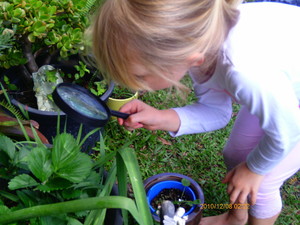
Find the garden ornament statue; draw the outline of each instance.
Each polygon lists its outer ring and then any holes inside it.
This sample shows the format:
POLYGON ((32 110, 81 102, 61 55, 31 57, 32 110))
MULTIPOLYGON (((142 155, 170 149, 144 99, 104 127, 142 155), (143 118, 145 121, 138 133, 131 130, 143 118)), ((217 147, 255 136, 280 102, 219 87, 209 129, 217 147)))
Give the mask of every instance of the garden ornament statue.
POLYGON ((174 204, 170 201, 166 200, 167 201, 163 201, 160 211, 161 219, 161 225, 185 225, 188 218, 188 216, 183 216, 185 212, 185 209, 181 207, 178 208, 175 213, 175 208, 174 204))

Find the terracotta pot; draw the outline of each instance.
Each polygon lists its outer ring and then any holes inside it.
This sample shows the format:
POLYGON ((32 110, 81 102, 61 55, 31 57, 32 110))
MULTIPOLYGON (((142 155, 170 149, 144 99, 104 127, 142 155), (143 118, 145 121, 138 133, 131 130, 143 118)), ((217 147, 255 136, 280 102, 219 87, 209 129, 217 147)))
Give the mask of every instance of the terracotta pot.
POLYGON ((146 191, 149 207, 152 213, 153 219, 158 222, 160 222, 160 218, 150 204, 151 200, 163 189, 177 188, 183 190, 184 186, 180 183, 182 179, 186 179, 190 181, 190 186, 186 187, 187 193, 194 200, 199 198, 202 204, 193 205, 193 207, 184 215, 188 215, 188 219, 186 222, 187 225, 198 225, 201 219, 202 215, 202 210, 201 206, 204 202, 204 195, 202 190, 200 186, 196 181, 189 177, 181 174, 175 173, 162 173, 153 176, 144 181, 144 186, 146 191))

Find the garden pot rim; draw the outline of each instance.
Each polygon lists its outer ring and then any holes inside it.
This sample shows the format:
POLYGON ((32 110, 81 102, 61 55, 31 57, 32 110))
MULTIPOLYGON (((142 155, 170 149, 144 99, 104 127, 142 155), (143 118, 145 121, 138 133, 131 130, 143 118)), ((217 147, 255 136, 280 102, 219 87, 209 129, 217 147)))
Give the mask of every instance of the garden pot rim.
MULTIPOLYGON (((197 198, 194 190, 190 187, 185 187, 181 182, 172 180, 165 180, 167 181, 162 181, 155 184, 150 187, 147 192, 147 199, 151 212, 156 214, 155 209, 152 207, 151 202, 162 190, 167 189, 176 189, 185 190, 188 195, 192 197, 192 201, 196 200, 197 198)), ((196 206, 194 204, 190 209, 189 211, 185 212, 184 216, 185 215, 189 215, 191 213, 192 213, 196 206)))
POLYGON ((110 97, 107 99, 112 100, 118 102, 123 102, 125 100, 134 99, 138 97, 138 91, 136 91, 131 97, 125 98, 116 98, 110 97))

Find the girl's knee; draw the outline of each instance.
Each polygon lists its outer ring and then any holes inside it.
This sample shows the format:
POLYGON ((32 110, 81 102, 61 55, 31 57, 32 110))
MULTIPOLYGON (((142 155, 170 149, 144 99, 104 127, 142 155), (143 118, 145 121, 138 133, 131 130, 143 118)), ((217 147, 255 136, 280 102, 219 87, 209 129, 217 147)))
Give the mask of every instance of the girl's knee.
POLYGON ((249 210, 249 214, 253 217, 259 219, 266 219, 271 218, 275 216, 281 212, 282 208, 282 200, 280 195, 280 191, 279 190, 275 192, 270 192, 266 193, 260 192, 257 195, 257 200, 255 205, 251 206, 249 210))

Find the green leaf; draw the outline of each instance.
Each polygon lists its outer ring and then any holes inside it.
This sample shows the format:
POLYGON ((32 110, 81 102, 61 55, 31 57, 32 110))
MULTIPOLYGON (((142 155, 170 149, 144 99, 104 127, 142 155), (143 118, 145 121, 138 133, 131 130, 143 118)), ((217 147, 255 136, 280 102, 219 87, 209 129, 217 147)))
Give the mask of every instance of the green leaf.
POLYGON ((43 4, 43 2, 41 1, 34 1, 34 4, 31 6, 35 9, 39 9, 43 4))
POLYGON ((142 178, 140 170, 136 156, 134 150, 131 148, 126 147, 121 149, 118 152, 122 158, 128 172, 129 176, 132 186, 138 211, 139 212, 137 221, 140 221, 141 224, 145 224, 152 225, 152 219, 148 204, 147 203, 146 195, 142 180, 142 178))
POLYGON ((25 17, 26 13, 24 9, 18 8, 13 11, 13 16, 16 17, 20 18, 25 17))
POLYGON ((60 215, 60 214, 56 215, 41 217, 40 220, 40 225, 47 225, 51 224, 60 225, 66 225, 66 220, 67 216, 64 214, 60 215))
POLYGON ((12 20, 11 21, 14 23, 19 23, 21 20, 15 17, 14 17, 10 19, 12 20))
POLYGON ((12 211, 8 208, 8 207, 4 205, 0 205, 0 216, 2 214, 6 214, 12 211))
POLYGON ((62 196, 65 197, 63 198, 68 200, 78 198, 82 195, 82 190, 66 189, 62 191, 62 196))
POLYGON ((92 168, 92 162, 89 156, 83 153, 79 153, 77 156, 71 163, 65 164, 65 166, 59 169, 56 173, 59 176, 72 182, 77 183, 83 181, 89 174, 92 168))
POLYGON ((53 172, 51 162, 51 154, 49 150, 45 147, 37 147, 32 149, 28 156, 28 164, 29 168, 34 175, 42 182, 44 182, 51 176, 53 172))
POLYGON ((40 198, 38 196, 37 192, 35 191, 23 189, 17 191, 17 195, 22 203, 27 207, 35 206, 35 205, 39 204, 40 198))
POLYGON ((56 13, 57 7, 55 6, 52 6, 48 7, 48 12, 50 15, 54 15, 56 13))
POLYGON ((45 27, 46 23, 44 22, 39 20, 35 22, 33 26, 33 32, 40 33, 44 33, 46 30, 46 25, 45 27))
MULTIPOLYGON (((83 211, 89 210, 111 208, 122 208, 126 209, 131 212, 134 218, 140 218, 138 214, 137 209, 133 200, 129 198, 118 196, 105 196, 103 197, 97 197, 70 201, 53 204, 48 204, 31 207, 26 208, 14 211, 15 212, 8 213, 0 216, 0 224, 8 224, 14 222, 18 220, 25 220, 29 218, 44 216, 61 214, 63 213, 83 211)), ((139 223, 145 225, 148 223, 139 223)), ((50 224, 58 224, 56 223, 47 223, 50 224)))
POLYGON ((14 202, 17 202, 19 200, 18 196, 15 195, 9 192, 8 192, 1 190, 0 191, 0 196, 2 197, 1 199, 5 198, 10 200, 14 202))
POLYGON ((77 184, 73 184, 74 189, 79 189, 88 188, 86 189, 93 188, 102 189, 103 181, 102 172, 101 174, 94 171, 92 171, 87 177, 87 178, 82 181, 81 182, 77 184))
POLYGON ((72 218, 69 218, 68 220, 68 224, 66 225, 82 225, 82 223, 76 219, 72 218))
POLYGON ((53 142, 52 157, 53 168, 55 172, 56 171, 67 166, 72 163, 75 158, 78 157, 79 151, 80 153, 80 148, 77 143, 74 137, 70 134, 66 133, 59 134, 61 135, 56 136, 53 142))
POLYGON ((181 180, 182 185, 186 187, 190 186, 191 182, 190 184, 190 181, 184 178, 181 180))
POLYGON ((6 174, 7 174, 7 170, 8 169, 4 168, 10 166, 9 157, 5 152, 1 151, 0 152, 0 163, 2 167, 0 170, 0 175, 2 176, 6 174), (3 170, 3 175, 2 173, 3 170))
POLYGON ((50 179, 49 180, 46 184, 42 184, 37 187, 37 189, 43 192, 48 192, 56 190, 63 190, 69 188, 72 184, 71 182, 65 179, 64 179, 57 177, 56 178, 50 179))
POLYGON ((10 159, 14 159, 15 155, 15 145, 11 139, 5 136, 0 135, 0 150, 4 151, 10 158, 10 159))
POLYGON ((30 175, 26 174, 22 174, 13 178, 9 183, 8 188, 11 190, 15 190, 17 189, 30 187, 38 185, 38 184, 30 175))
POLYGON ((30 33, 28 36, 28 40, 33 43, 35 42, 36 38, 33 33, 30 33))
POLYGON ((27 156, 28 156, 32 148, 32 146, 30 145, 22 145, 20 148, 18 145, 19 150, 14 159, 14 162, 18 167, 29 171, 27 160, 27 156))

